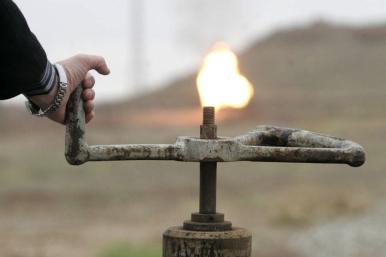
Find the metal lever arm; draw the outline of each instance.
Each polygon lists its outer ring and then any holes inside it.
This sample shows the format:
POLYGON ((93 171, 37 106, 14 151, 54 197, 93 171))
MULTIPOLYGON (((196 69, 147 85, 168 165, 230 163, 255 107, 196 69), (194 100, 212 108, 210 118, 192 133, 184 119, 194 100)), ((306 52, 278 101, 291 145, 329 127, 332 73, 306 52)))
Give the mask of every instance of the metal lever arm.
POLYGON ((340 163, 345 163, 355 167, 363 164, 365 160, 365 154, 362 146, 347 140, 302 130, 267 126, 261 126, 247 134, 233 138, 203 139, 192 137, 178 137, 175 144, 138 144, 116 145, 98 145, 88 146, 85 140, 85 117, 81 98, 82 90, 80 86, 72 95, 69 101, 67 111, 67 121, 65 155, 68 162, 74 165, 79 165, 89 161, 136 160, 171 160, 191 162, 209 161, 218 162, 250 161, 277 162, 340 163))
POLYGON ((243 145, 243 160, 256 161, 294 162, 311 163, 345 163, 351 166, 356 167, 361 166, 365 161, 365 153, 363 148, 357 143, 344 139, 303 130, 270 126, 259 126, 257 129, 244 135, 235 138, 243 145))
POLYGON ((165 144, 139 144, 117 145, 94 145, 90 146, 86 143, 85 136, 85 115, 81 98, 82 92, 82 88, 78 87, 70 97, 67 107, 66 116, 65 154, 65 156, 68 162, 73 165, 79 165, 89 161, 127 160, 175 160, 175 145, 165 144))

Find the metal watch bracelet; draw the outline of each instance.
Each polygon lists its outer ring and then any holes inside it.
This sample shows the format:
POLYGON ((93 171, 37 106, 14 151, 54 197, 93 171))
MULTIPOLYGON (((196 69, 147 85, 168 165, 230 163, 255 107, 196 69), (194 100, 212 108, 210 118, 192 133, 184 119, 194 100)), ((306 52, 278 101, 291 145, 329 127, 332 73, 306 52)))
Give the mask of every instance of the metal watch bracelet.
POLYGON ((57 92, 53 101, 48 107, 43 110, 37 105, 31 101, 29 100, 25 102, 27 108, 30 112, 33 115, 39 117, 44 117, 51 113, 52 113, 58 110, 62 102, 67 90, 68 85, 67 82, 67 77, 63 67, 59 64, 55 64, 55 68, 58 74, 58 87, 57 92))
POLYGON ((43 110, 38 106, 32 102, 30 100, 26 101, 26 105, 27 109, 31 112, 32 115, 39 117, 44 117, 53 112, 57 111, 66 93, 67 85, 67 83, 61 82, 58 83, 58 88, 57 93, 52 104, 45 109, 43 110))

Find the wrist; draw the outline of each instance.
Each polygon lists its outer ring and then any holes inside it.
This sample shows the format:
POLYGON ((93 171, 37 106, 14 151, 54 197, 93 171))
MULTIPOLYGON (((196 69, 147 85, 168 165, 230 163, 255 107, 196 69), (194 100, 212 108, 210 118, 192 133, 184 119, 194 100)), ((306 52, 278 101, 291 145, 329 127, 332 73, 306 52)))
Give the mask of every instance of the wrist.
POLYGON ((53 89, 56 84, 55 81, 55 77, 57 77, 57 72, 54 65, 50 62, 47 60, 46 66, 44 70, 41 75, 40 81, 32 88, 30 90, 23 93, 27 98, 32 96, 41 95, 47 95, 53 89))
POLYGON ((55 78, 55 88, 47 93, 43 95, 29 96, 26 105, 27 108, 33 115, 41 117, 47 116, 53 114, 59 110, 66 101, 62 101, 66 99, 67 85, 67 77, 63 67, 59 64, 55 64, 55 69, 56 73, 55 78))
POLYGON ((38 106, 42 109, 45 109, 52 104, 56 95, 58 90, 58 86, 59 80, 58 76, 56 73, 54 80, 54 84, 52 88, 47 94, 41 95, 27 96, 28 99, 32 102, 38 106))

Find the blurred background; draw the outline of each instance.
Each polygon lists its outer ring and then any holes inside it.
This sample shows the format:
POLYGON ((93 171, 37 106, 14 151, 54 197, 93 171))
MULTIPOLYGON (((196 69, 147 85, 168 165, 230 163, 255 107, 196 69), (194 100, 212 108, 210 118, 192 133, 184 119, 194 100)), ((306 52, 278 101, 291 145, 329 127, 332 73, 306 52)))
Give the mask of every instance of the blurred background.
MULTIPOLYGON (((253 257, 312 257, 336 256, 345 257, 386 256, 386 182, 384 149, 386 88, 386 0, 352 1, 315 1, 187 0, 183 1, 117 0, 106 1, 74 0, 61 1, 43 0, 29 1, 15 0, 52 61, 60 60, 81 52, 104 55, 112 71, 106 78, 96 75, 97 117, 87 128, 87 139, 91 144, 134 143, 172 143, 178 135, 199 135, 201 108, 196 82, 197 74, 204 59, 218 41, 225 43, 239 58, 239 71, 254 89, 248 102, 240 108, 223 108, 217 112, 218 135, 235 136, 253 129, 256 125, 267 124, 305 129, 350 139, 363 145, 367 153, 367 163, 356 169, 343 165, 252 163, 234 163, 218 164, 218 209, 237 226, 248 228, 253 233, 253 257)), ((78 167, 70 166, 64 159, 64 128, 47 120, 32 117, 24 110, 22 97, 0 102, 0 255, 7 257, 84 256, 97 257, 161 257, 161 233, 168 227, 182 224, 198 206, 198 164, 189 163, 145 161, 88 163, 78 167)))

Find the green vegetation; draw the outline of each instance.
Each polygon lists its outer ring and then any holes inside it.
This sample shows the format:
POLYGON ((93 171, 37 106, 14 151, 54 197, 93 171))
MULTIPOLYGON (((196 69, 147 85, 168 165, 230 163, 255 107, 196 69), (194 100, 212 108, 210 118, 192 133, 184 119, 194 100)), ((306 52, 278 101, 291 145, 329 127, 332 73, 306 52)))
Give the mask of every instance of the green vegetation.
POLYGON ((97 253, 97 257, 161 257, 162 253, 161 248, 159 247, 152 246, 146 245, 134 246, 124 242, 117 242, 108 246, 104 249, 98 254, 97 253))

